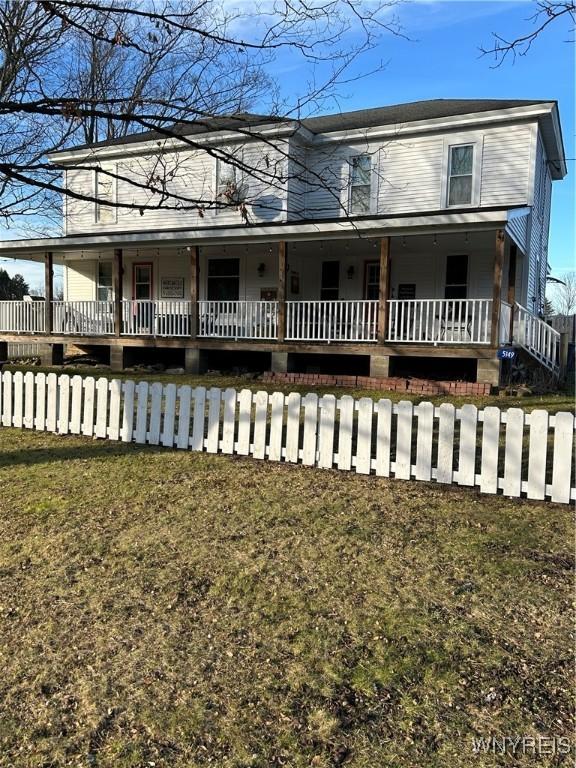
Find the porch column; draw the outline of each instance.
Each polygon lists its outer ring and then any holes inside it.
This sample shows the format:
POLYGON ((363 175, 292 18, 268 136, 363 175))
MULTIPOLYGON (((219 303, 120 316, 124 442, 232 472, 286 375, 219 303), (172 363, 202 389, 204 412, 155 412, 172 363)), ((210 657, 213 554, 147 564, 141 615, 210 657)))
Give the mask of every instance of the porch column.
POLYGON ((53 252, 45 252, 45 311, 44 330, 46 334, 52 334, 53 330, 53 299, 54 295, 53 288, 53 252))
POLYGON ((123 254, 122 249, 114 249, 113 268, 114 313, 114 322, 115 336, 120 338, 122 327, 122 306, 123 274, 123 254))
POLYGON ((491 343, 495 348, 499 343, 499 328, 501 304, 502 273, 504 260, 505 234, 504 230, 498 229, 496 235, 493 277, 493 297, 491 325, 491 343))
POLYGON ((199 312, 198 304, 199 300, 199 246, 192 246, 189 248, 190 258, 190 290, 191 314, 190 337, 196 340, 198 332, 199 312))
POLYGON ((278 310, 278 342, 284 342, 286 337, 286 270, 287 266, 286 251, 286 242, 282 241, 278 243, 278 288, 277 292, 278 310))
POLYGON ((390 237, 383 237, 380 242, 380 258, 379 281, 378 318, 378 344, 384 344, 386 340, 388 329, 388 322, 389 308, 388 301, 390 289, 390 237))
POLYGON ((507 302, 511 305, 510 316, 509 341, 512 342, 513 338, 514 314, 515 296, 516 273, 517 267, 517 246, 511 242, 510 249, 509 258, 508 279, 507 302))

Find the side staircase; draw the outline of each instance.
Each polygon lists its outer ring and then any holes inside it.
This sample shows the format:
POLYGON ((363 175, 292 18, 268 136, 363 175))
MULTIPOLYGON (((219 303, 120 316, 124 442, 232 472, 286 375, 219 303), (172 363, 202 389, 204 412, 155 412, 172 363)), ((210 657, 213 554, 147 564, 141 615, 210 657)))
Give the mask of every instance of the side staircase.
POLYGON ((561 364, 560 357, 560 333, 551 326, 521 305, 516 303, 513 309, 512 338, 510 343, 524 350, 557 378, 560 373, 561 364))

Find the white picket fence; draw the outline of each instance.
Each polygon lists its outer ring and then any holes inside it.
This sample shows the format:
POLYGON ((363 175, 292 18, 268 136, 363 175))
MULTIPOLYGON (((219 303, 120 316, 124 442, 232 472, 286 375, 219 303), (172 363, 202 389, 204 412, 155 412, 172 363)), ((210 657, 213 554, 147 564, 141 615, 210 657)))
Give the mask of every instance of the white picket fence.
POLYGON ((478 487, 481 492, 534 499, 568 503, 576 498, 576 488, 572 487, 575 419, 571 413, 550 414, 542 409, 527 413, 515 407, 504 411, 492 406, 479 411, 473 404, 456 409, 452 404, 433 405, 362 398, 291 394, 197 388, 183 385, 86 378, 64 375, 4 371, 0 379, 1 426, 96 437, 212 453, 234 454, 329 469, 354 470, 360 474, 478 487))

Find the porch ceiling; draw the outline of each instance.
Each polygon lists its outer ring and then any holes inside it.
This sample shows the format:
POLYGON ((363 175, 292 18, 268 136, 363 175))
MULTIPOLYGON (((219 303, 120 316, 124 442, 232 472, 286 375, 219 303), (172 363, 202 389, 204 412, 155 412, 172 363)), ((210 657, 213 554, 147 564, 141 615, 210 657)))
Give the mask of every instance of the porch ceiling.
POLYGON ((172 246, 229 244, 233 242, 248 243, 283 241, 305 241, 327 239, 341 239, 447 233, 464 230, 472 232, 503 227, 513 218, 529 213, 529 208, 516 208, 446 211, 389 217, 381 216, 353 220, 295 221, 263 225, 251 225, 173 230, 151 230, 38 239, 13 240, 0 242, 0 257, 37 261, 42 261, 46 252, 53 251, 55 262, 83 251, 140 246, 172 246))

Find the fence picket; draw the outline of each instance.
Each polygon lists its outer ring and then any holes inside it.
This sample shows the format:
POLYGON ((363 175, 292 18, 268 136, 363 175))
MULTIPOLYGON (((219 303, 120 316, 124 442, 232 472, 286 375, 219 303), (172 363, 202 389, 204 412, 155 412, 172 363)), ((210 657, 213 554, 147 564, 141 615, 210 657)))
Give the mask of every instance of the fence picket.
POLYGON ((533 410, 530 415, 530 427, 528 453, 528 465, 527 498, 545 500, 546 492, 546 474, 549 426, 549 413, 543 410, 533 410))
POLYGON ((150 408, 150 414, 148 438, 148 442, 152 445, 159 445, 160 441, 161 417, 162 412, 163 384, 156 382, 151 385, 150 390, 150 397, 151 401, 150 408))
POLYGON ((454 405, 448 403, 444 403, 439 406, 438 412, 439 417, 438 451, 436 481, 440 483, 447 484, 451 484, 453 480, 454 444, 455 422, 455 410, 454 405))
POLYGON ((488 493, 497 493, 498 487, 498 471, 499 441, 501 414, 500 408, 489 406, 484 409, 484 417, 482 435, 480 486, 481 492, 488 493))
POLYGON ((23 426, 28 429, 32 429, 34 426, 34 404, 35 398, 34 375, 30 370, 24 374, 24 411, 23 426))
POLYGON ((161 442, 164 447, 172 447, 174 444, 174 435, 176 411, 176 397, 177 389, 175 384, 171 383, 166 385, 165 390, 165 407, 162 431, 162 435, 161 442))
POLYGON ((142 444, 146 442, 148 415, 148 404, 149 386, 147 382, 139 382, 137 386, 137 403, 136 418, 135 441, 138 443, 142 444))
POLYGON ((268 406, 268 393, 263 391, 257 391, 255 398, 255 410, 254 433, 253 456, 264 460, 266 451, 266 434, 268 406))
POLYGON ((507 412, 506 428, 505 433, 505 448, 504 467, 503 490, 504 495, 513 497, 521 495, 522 481, 522 455, 524 424, 524 413, 521 409, 515 408, 510 408, 507 412))
POLYGON ((120 380, 115 379, 110 382, 109 392, 110 390, 109 416, 108 435, 110 440, 119 440, 120 436, 121 395, 121 390, 122 386, 120 380))
POLYGON ((392 402, 387 399, 380 399, 376 405, 377 419, 376 446, 376 451, 375 470, 377 476, 390 477, 391 453, 392 415, 392 402))
POLYGON ((207 435, 205 445, 207 452, 212 453, 217 453, 219 446, 220 412, 222 393, 219 388, 213 387, 208 392, 208 418, 207 435))
POLYGON ((73 434, 80 434, 81 430, 82 404, 83 384, 82 377, 78 375, 72 376, 71 385, 71 401, 70 432, 73 434))
POLYGON ((46 391, 46 376, 43 372, 35 375, 35 387, 36 391, 35 402, 35 410, 34 427, 36 430, 43 431, 46 427, 46 402, 47 398, 46 391))
POLYGON ((345 395, 340 398, 339 405, 339 410, 340 418, 338 440, 338 468, 342 470, 350 470, 352 466, 352 444, 354 421, 354 411, 355 401, 350 395, 345 395))
POLYGON ((12 408, 13 414, 12 421, 12 425, 18 428, 22 428, 23 424, 24 398, 23 375, 22 371, 16 371, 13 376, 13 401, 12 408))
MULTIPOLYGON (((58 380, 59 391, 58 408, 58 434, 68 434, 69 430, 69 417, 70 395, 70 377, 67 375, 61 375, 58 380)), ((106 437, 105 433, 102 437, 106 437)))
POLYGON ((223 394, 224 409, 223 418, 222 443, 222 452, 226 454, 234 454, 234 448, 235 416, 237 395, 235 390, 231 388, 227 388, 223 394))
POLYGON ((304 426, 302 456, 302 461, 304 465, 313 466, 316 462, 317 435, 318 419, 318 396, 313 393, 309 393, 303 398, 304 416, 304 426))
POLYGON ((198 387, 193 390, 194 405, 191 449, 195 451, 202 451, 204 446, 205 417, 206 401, 206 389, 203 387, 198 387))
POLYGON ((177 389, 178 405, 178 420, 176 442, 176 447, 181 450, 189 448, 191 407, 192 390, 190 385, 183 385, 177 389))
POLYGON ((411 473, 412 421, 413 423, 413 404, 409 401, 400 401, 397 407, 397 435, 395 469, 394 474, 397 479, 410 479, 411 473))
POLYGON ((2 372, 2 425, 8 427, 12 425, 12 373, 8 371, 2 372))
POLYGON ((284 419, 284 394, 277 392, 272 394, 270 398, 271 408, 270 431, 268 453, 268 459, 275 461, 280 461, 282 453, 283 421, 284 419))
POLYGON ((357 474, 369 474, 371 467, 371 452, 372 438, 373 416, 373 400, 370 398, 361 398, 358 403, 357 437, 356 458, 355 465, 357 474))
POLYGON ((134 419, 135 381, 125 381, 123 384, 123 393, 124 395, 122 417, 122 424, 120 436, 122 442, 131 442, 133 437, 134 419))
POLYGON ((336 410, 336 399, 334 395, 330 394, 326 394, 320 400, 320 418, 319 441, 319 452, 318 467, 328 469, 332 468, 334 456, 334 437, 336 410))
POLYGON ((237 454, 247 456, 250 451, 250 436, 252 408, 252 391, 245 389, 239 393, 238 414, 238 425, 237 454))
POLYGON ((58 381, 56 373, 49 373, 47 376, 47 394, 46 417, 46 429, 52 432, 56 432, 58 405, 58 381))
POLYGON ((286 461, 293 463, 298 462, 299 458, 300 424, 301 402, 301 395, 298 393, 290 393, 287 398, 287 416, 286 439, 286 450, 285 457, 286 461))
POLYGON ((552 480, 551 495, 551 500, 555 502, 569 503, 571 490, 571 478, 573 457, 574 423, 574 416, 569 413, 557 413, 555 419, 552 480))
POLYGON ((96 383, 96 419, 94 435, 99 438, 105 438, 107 433, 108 399, 109 387, 109 383, 107 379, 103 378, 99 378, 96 383))
POLYGON ((430 481, 432 477, 432 459, 433 437, 434 415, 434 407, 432 403, 420 403, 415 409, 417 420, 416 459, 416 464, 415 477, 417 480, 430 481))
POLYGON ((94 413, 95 391, 95 379, 92 377, 88 377, 83 380, 84 394, 83 414, 82 427, 82 434, 86 436, 92 436, 94 429, 94 413))
POLYGON ((461 407, 460 426, 460 432, 458 454, 458 470, 456 476, 456 480, 460 485, 475 486, 476 449, 477 435, 478 411, 476 406, 468 404, 461 407))

